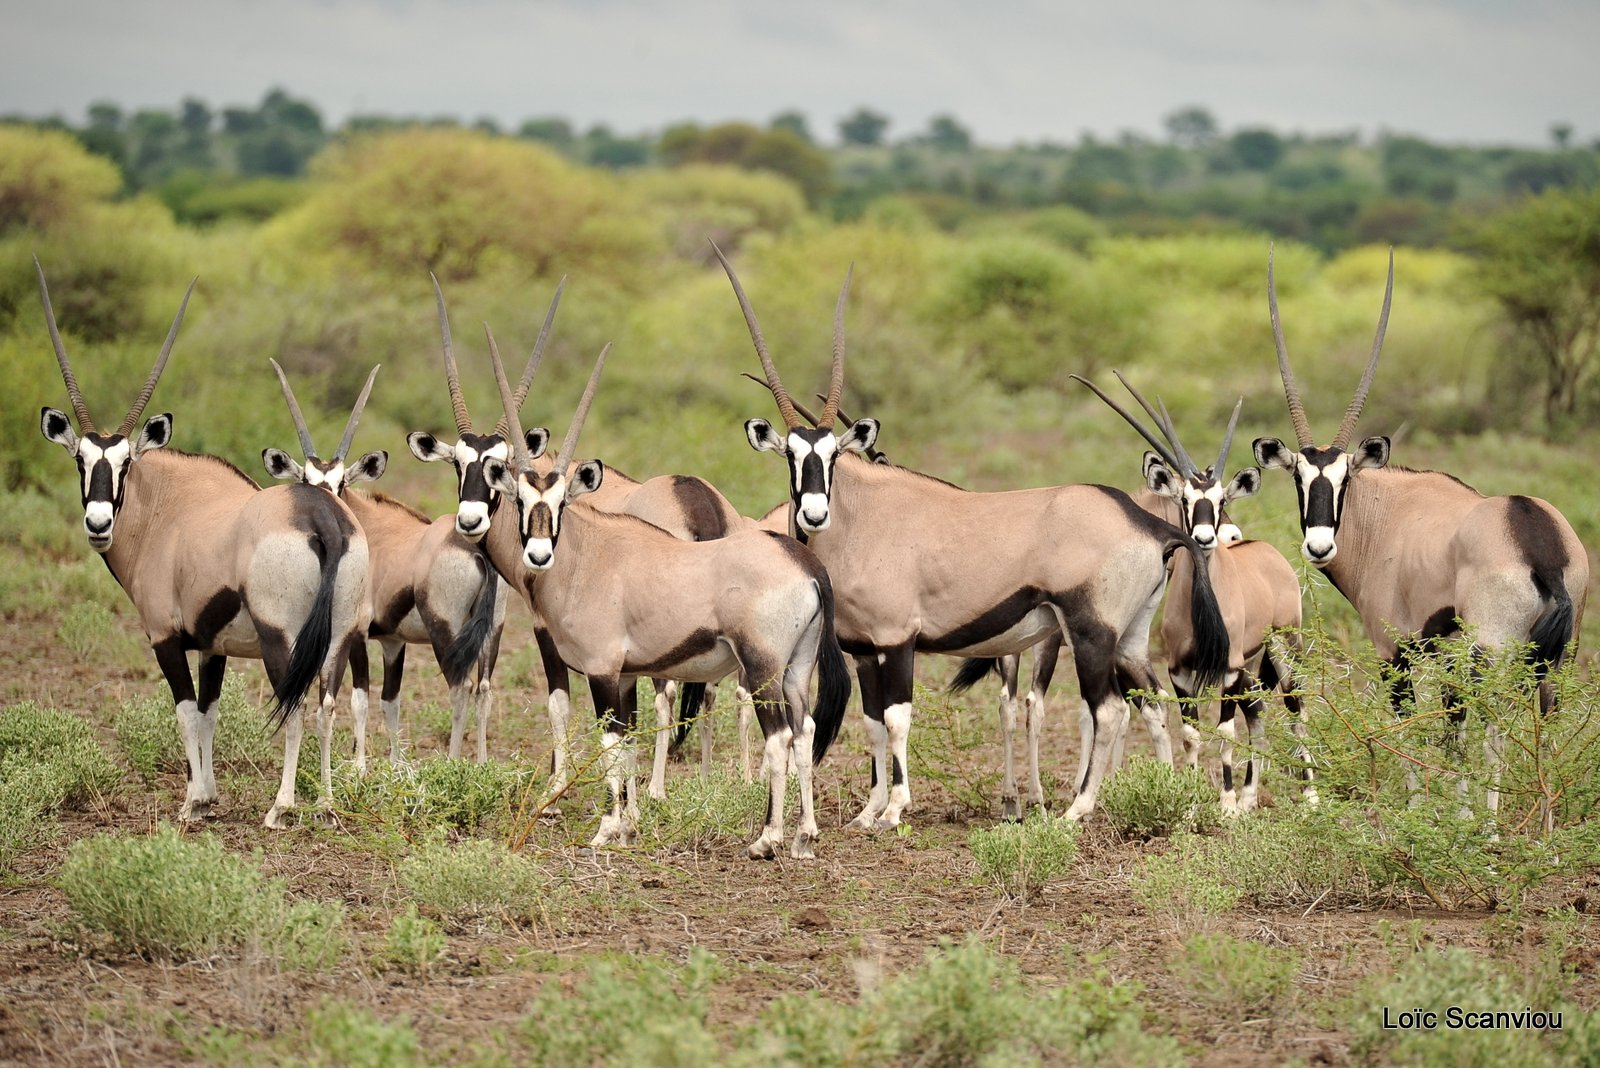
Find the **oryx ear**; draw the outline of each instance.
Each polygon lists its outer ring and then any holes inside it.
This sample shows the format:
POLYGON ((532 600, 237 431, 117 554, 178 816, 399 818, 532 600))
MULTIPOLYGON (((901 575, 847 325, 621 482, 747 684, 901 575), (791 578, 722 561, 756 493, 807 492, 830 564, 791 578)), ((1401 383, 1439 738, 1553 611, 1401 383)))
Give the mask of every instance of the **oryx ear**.
POLYGON ((1229 483, 1225 491, 1225 501, 1231 501, 1248 497, 1254 495, 1259 491, 1261 483, 1261 472, 1255 467, 1240 469, 1229 483))
POLYGON ((345 480, 346 485, 363 481, 374 481, 380 478, 386 470, 388 455, 387 450, 377 450, 363 455, 347 469, 345 480))
POLYGON ((41 432, 46 439, 61 445, 69 452, 76 453, 77 437, 67 416, 59 410, 44 406, 41 410, 41 432))
POLYGON ((482 460, 483 474, 486 482, 496 490, 514 499, 517 495, 517 481, 507 462, 492 456, 487 456, 482 460))
POLYGON ((136 441, 132 453, 133 459, 137 459, 145 453, 165 447, 171 441, 172 423, 172 413, 163 413, 147 420, 136 441))
POLYGON ((566 500, 570 501, 599 489, 603 480, 604 470, 603 462, 597 460, 589 460, 578 464, 574 470, 566 491, 566 500))
POLYGON ((1252 450, 1257 463, 1263 468, 1274 468, 1288 470, 1294 470, 1294 455, 1280 439, 1273 437, 1256 438, 1252 444, 1252 450))
POLYGON ((550 431, 543 427, 534 427, 527 430, 524 436, 530 459, 537 459, 546 452, 550 438, 550 431))
POLYGON ((1181 497, 1179 481, 1165 461, 1157 454, 1151 451, 1146 451, 1143 460, 1143 474, 1147 487, 1159 495, 1175 500, 1181 497))
POLYGON ((1354 471, 1366 468, 1382 468, 1389 462, 1391 442, 1387 436, 1374 436, 1364 439, 1353 452, 1351 466, 1354 471))
POLYGON ((861 419, 852 424, 839 439, 839 448, 843 451, 864 452, 872 447, 879 435, 880 423, 875 419, 861 419))
POLYGON ((275 479, 297 481, 303 480, 303 467, 281 449, 267 448, 262 451, 263 463, 268 473, 275 479))
POLYGON ((453 459, 453 451, 447 448, 431 434, 421 431, 408 433, 406 440, 412 453, 417 459, 426 462, 446 461, 453 459))
POLYGON ((754 418, 746 421, 745 427, 747 438, 752 448, 758 451, 773 451, 781 455, 787 454, 787 445, 783 438, 778 435, 766 419, 754 418))

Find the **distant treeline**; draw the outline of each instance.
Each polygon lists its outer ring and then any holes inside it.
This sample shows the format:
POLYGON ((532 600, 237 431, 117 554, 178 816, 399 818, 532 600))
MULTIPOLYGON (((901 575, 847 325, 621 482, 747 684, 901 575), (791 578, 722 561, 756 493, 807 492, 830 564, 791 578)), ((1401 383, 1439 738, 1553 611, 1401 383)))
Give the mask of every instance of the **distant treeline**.
POLYGON ((838 220, 852 220, 881 198, 904 198, 948 230, 984 215, 1065 204, 1095 217, 1113 234, 1155 235, 1191 232, 1264 231, 1333 251, 1375 241, 1434 247, 1451 242, 1457 218, 1478 216, 1535 192, 1600 185, 1600 143, 1575 145, 1570 124, 1552 124, 1548 149, 1449 146, 1410 136, 1383 134, 1365 142, 1355 131, 1285 135, 1261 126, 1227 131, 1206 107, 1183 107, 1166 116, 1164 140, 1127 132, 1110 141, 1085 133, 1076 144, 1043 142, 999 148, 978 145, 973 133, 952 115, 935 116, 923 130, 893 138, 889 118, 865 106, 838 122, 836 146, 820 144, 800 111, 783 112, 768 123, 680 124, 655 133, 629 137, 600 124, 581 131, 560 117, 531 118, 512 131, 488 119, 359 115, 332 129, 315 106, 275 88, 256 106, 214 108, 198 98, 185 98, 176 109, 127 111, 111 102, 92 105, 81 125, 62 118, 2 117, 0 121, 64 130, 120 168, 127 192, 153 192, 184 222, 206 224, 230 218, 264 220, 300 198, 308 163, 329 141, 410 126, 469 127, 494 135, 542 142, 578 163, 619 170, 714 162, 781 174, 795 183, 813 208, 838 220))

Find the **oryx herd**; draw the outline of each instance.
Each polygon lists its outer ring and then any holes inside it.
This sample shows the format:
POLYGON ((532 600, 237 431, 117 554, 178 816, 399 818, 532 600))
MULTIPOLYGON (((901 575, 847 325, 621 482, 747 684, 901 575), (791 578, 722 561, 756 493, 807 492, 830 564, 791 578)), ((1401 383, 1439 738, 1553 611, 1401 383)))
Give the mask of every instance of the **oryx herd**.
MULTIPOLYGON (((455 442, 419 430, 406 438, 415 457, 455 467, 458 509, 439 519, 351 485, 384 474, 387 452, 348 456, 378 369, 372 368, 332 458, 320 458, 285 371, 271 362, 299 439, 301 458, 265 448, 266 471, 289 484, 263 487, 225 460, 172 450, 173 415, 140 419, 172 351, 194 284, 190 284, 146 383, 114 432, 99 432, 81 395, 38 267, 44 315, 78 427, 57 408, 42 409, 42 432, 77 460, 87 538, 132 600, 174 699, 189 774, 180 818, 206 818, 218 796, 211 757, 221 682, 229 656, 263 660, 286 749, 281 784, 265 825, 289 825, 306 694, 317 683, 321 805, 332 802, 330 738, 337 694, 350 668, 357 769, 366 770, 367 638, 380 643, 390 760, 403 760, 398 699, 407 644, 430 644, 452 695, 451 757, 461 756, 468 717, 476 718, 476 758, 486 760, 493 674, 512 591, 531 611, 546 677, 555 797, 574 776, 569 671, 585 675, 603 733, 598 759, 608 795, 593 845, 630 843, 639 818, 634 745, 637 678, 656 680, 656 749, 648 792, 664 797, 666 746, 675 691, 685 724, 710 706, 717 681, 736 677, 742 736, 752 715, 762 728, 769 803, 764 828, 747 853, 769 859, 782 847, 789 771, 798 777, 801 816, 789 852, 809 858, 819 833, 811 775, 844 724, 853 658, 872 758, 871 784, 854 826, 880 830, 898 825, 912 800, 908 751, 917 652, 965 658, 954 686, 970 686, 995 669, 1002 679, 1003 816, 1021 816, 1015 761, 1020 653, 1034 647, 1037 664, 1022 706, 1029 761, 1028 803, 1044 806, 1038 755, 1046 689, 1063 646, 1077 671, 1082 741, 1069 818, 1085 818, 1119 762, 1132 706, 1138 706, 1160 759, 1173 761, 1162 682, 1151 660, 1150 631, 1159 614, 1170 691, 1182 700, 1182 760, 1199 762, 1198 698, 1221 691, 1222 809, 1242 813, 1257 806, 1264 694, 1276 692, 1289 710, 1306 802, 1315 803, 1314 770, 1290 659, 1301 616, 1300 577, 1275 548, 1242 537, 1226 506, 1260 489, 1260 469, 1225 472, 1241 406, 1235 405, 1214 463, 1201 467, 1182 444, 1170 413, 1119 375, 1150 426, 1092 382, 1078 378, 1148 442, 1137 493, 1092 484, 974 493, 884 460, 878 420, 842 417, 848 272, 834 312, 831 381, 815 416, 789 394, 734 267, 716 246, 783 425, 747 420, 747 442, 786 464, 788 499, 759 520, 746 519, 703 478, 665 475, 638 483, 577 451, 610 348, 602 349, 555 458, 547 430, 520 420, 562 296, 558 287, 528 362, 514 387, 487 326, 484 341, 499 396, 492 428, 478 430, 463 396, 444 297, 434 283, 455 442), (1241 726, 1251 739, 1241 783, 1231 759, 1241 726)), ((1397 670, 1395 708, 1408 705, 1407 652, 1465 628, 1483 655, 1526 645, 1542 677, 1570 653, 1589 583, 1586 552, 1559 511, 1536 497, 1485 497, 1447 474, 1390 467, 1387 436, 1350 442, 1378 364, 1393 292, 1394 255, 1368 364, 1331 445, 1315 445, 1283 339, 1269 253, 1266 296, 1297 450, 1267 436, 1252 443, 1258 465, 1288 470, 1297 491, 1304 555, 1358 611, 1371 639, 1397 670)))

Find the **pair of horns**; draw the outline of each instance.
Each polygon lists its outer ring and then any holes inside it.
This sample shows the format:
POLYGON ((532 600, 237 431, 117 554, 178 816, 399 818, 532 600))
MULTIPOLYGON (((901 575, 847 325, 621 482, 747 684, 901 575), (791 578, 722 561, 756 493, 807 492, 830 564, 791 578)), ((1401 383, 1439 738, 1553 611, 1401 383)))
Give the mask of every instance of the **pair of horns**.
MULTIPOLYGON (((309 460, 318 458, 307 425, 292 389, 282 368, 275 359, 268 358, 275 371, 295 425, 304 457, 309 460)), ((355 434, 359 420, 370 395, 376 376, 381 365, 375 365, 353 407, 337 450, 332 458, 333 462, 342 462, 347 455, 355 434)))
POLYGON ((823 429, 831 428, 840 414, 838 410, 842 393, 844 360, 844 312, 853 273, 853 263, 848 271, 836 305, 833 339, 833 357, 828 391, 820 417, 813 418, 796 404, 785 387, 771 358, 751 304, 733 268, 714 240, 711 245, 731 283, 743 313, 766 378, 766 384, 772 394, 787 427, 791 429, 801 425, 802 417, 823 429))
MULTIPOLYGON (((460 384, 458 371, 453 351, 452 337, 445 302, 437 278, 430 272, 435 292, 439 321, 442 334, 445 369, 458 435, 468 432, 472 425, 460 384)), ((514 393, 515 408, 519 409, 530 389, 532 380, 542 361, 544 351, 567 279, 565 275, 559 281, 533 349, 514 393)), ((503 416, 495 425, 493 433, 504 435, 511 425, 503 416)))
MULTIPOLYGON (((531 463, 518 414, 520 399, 510 387, 492 332, 486 322, 484 326, 497 386, 501 395, 505 425, 509 429, 514 470, 522 470, 531 463)), ((608 342, 601 350, 555 462, 554 469, 558 475, 565 475, 568 464, 572 461, 583 425, 591 407, 611 344, 608 342)))
MULTIPOLYGON (((1290 366, 1276 299, 1273 265, 1273 250, 1269 245, 1268 286, 1269 311, 1280 373, 1283 382, 1291 419, 1300 449, 1311 447, 1314 443, 1297 384, 1290 366)), ((1383 303, 1369 360, 1351 401, 1347 408, 1332 444, 1334 448, 1343 449, 1347 447, 1374 377, 1383 342, 1390 310, 1394 277, 1394 251, 1389 248, 1387 281, 1383 303)))
MULTIPOLYGON (((34 260, 49 333, 74 412, 83 433, 95 433, 96 429, 78 385, 57 326, 42 266, 35 255, 34 260)), ((183 319, 189 299, 198 281, 197 277, 190 282, 168 334, 152 369, 134 403, 115 432, 119 436, 127 436, 137 424, 165 367, 183 319)))
MULTIPOLYGON (((1133 416, 1091 381, 1076 374, 1069 376, 1086 386, 1134 428, 1154 449, 1170 467, 1186 480, 1203 474, 1181 443, 1170 415, 1159 395, 1154 408, 1119 371, 1113 370, 1114 374, 1160 430, 1165 442, 1159 439, 1133 416)), ((1217 461, 1211 470, 1213 478, 1222 478, 1244 398, 1240 397, 1233 410, 1220 448, 1217 461)))

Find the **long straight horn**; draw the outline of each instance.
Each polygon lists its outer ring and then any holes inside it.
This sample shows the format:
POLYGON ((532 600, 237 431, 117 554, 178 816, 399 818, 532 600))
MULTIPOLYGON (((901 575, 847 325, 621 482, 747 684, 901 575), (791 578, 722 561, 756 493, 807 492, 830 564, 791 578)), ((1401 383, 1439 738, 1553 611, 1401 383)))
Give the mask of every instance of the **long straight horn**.
POLYGON ((197 277, 191 280, 156 361, 137 398, 117 430, 118 435, 126 436, 132 431, 142 414, 164 369, 178 333, 191 295, 198 281, 197 277))
POLYGON ((275 359, 268 359, 277 376, 295 426, 304 458, 308 460, 316 457, 313 441, 305 420, 284 371, 275 359))
POLYGON ((370 395, 376 375, 382 365, 375 365, 371 372, 351 412, 337 451, 333 459, 341 462, 346 456, 353 440, 360 418, 370 395))
POLYGON ((450 327, 444 299, 437 278, 430 272, 436 296, 437 311, 442 334, 444 363, 453 412, 458 434, 467 432, 471 427, 471 422, 462 393, 457 366, 454 355, 450 327))
POLYGON ((1352 435, 1375 374, 1386 330, 1391 304, 1394 275, 1394 253, 1391 245, 1389 252, 1388 274, 1385 295, 1374 341, 1368 363, 1351 402, 1347 409, 1333 443, 1334 447, 1344 450, 1352 435))
POLYGON ((800 417, 788 392, 783 385, 769 353, 754 312, 733 267, 713 240, 711 244, 733 287, 766 377, 766 381, 787 427, 791 429, 800 425, 800 417))
POLYGON ((1231 415, 1221 446, 1217 462, 1213 470, 1214 476, 1219 481, 1224 478, 1227 460, 1236 426, 1242 408, 1243 398, 1242 395, 1236 403, 1231 415))
MULTIPOLYGON (((819 425, 818 417, 800 402, 791 398, 791 402, 799 413, 815 427, 819 425)), ((747 372, 741 372, 742 376, 765 389, 769 388, 766 382, 761 378, 747 372)), ((822 394, 817 394, 817 400, 826 400, 822 394)))
POLYGON ((579 437, 593 401, 611 344, 609 341, 602 349, 598 357, 579 404, 571 422, 556 461, 555 469, 557 473, 564 476, 568 465, 572 462, 579 437))
POLYGON ((1138 403, 1161 431, 1177 461, 1175 469, 1179 474, 1186 478, 1196 475, 1199 470, 1178 437, 1174 423, 1162 400, 1157 397, 1157 406, 1153 407, 1120 371, 1113 369, 1113 374, 1138 403))
POLYGON ((1162 442, 1150 431, 1107 394, 1091 381, 1076 374, 1072 374, 1068 376, 1084 385, 1134 428, 1152 447, 1165 462, 1176 471, 1183 472, 1183 466, 1166 443, 1162 442))
POLYGON ((1290 366, 1276 298, 1274 274, 1274 248, 1269 244, 1268 288, 1269 310, 1281 379, 1283 382, 1291 420, 1300 449, 1307 448, 1314 444, 1297 385, 1290 366))
POLYGON ((514 471, 522 471, 530 462, 512 391, 505 374, 496 343, 488 324, 484 323, 494 374, 501 397, 505 421, 510 432, 511 457, 514 471))
MULTIPOLYGON (((558 284, 535 344, 518 384, 513 394, 513 399, 519 411, 521 406, 525 400, 537 371, 541 365, 544 351, 567 278, 563 275, 558 284)), ((504 435, 508 427, 503 416, 495 425, 492 432, 499 435, 504 435)))
POLYGON ((59 333, 49 295, 44 273, 36 255, 34 261, 38 277, 41 299, 46 316, 48 329, 74 412, 82 432, 93 433, 96 429, 83 398, 59 333))
POLYGON ((844 366, 844 314, 853 272, 853 262, 849 268, 836 305, 833 339, 833 356, 828 393, 818 427, 831 428, 838 414, 838 408, 842 393, 844 366))

